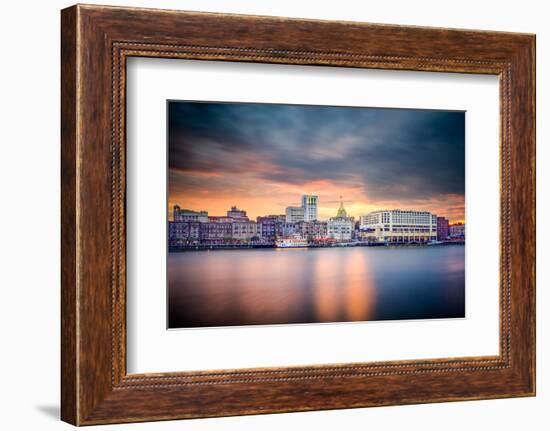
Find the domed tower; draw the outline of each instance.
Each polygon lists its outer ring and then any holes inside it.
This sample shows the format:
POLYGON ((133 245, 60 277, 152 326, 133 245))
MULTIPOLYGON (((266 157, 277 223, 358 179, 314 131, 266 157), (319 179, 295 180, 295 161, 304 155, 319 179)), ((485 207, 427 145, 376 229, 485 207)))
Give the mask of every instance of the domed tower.
POLYGON ((340 206, 337 213, 337 217, 340 218, 347 218, 347 213, 343 205, 343 200, 341 195, 340 197, 340 206))
POLYGON ((330 218, 327 223, 327 229, 329 237, 341 242, 349 241, 353 238, 354 232, 354 221, 353 217, 349 217, 343 205, 343 200, 341 195, 340 198, 340 206, 335 217, 330 218))

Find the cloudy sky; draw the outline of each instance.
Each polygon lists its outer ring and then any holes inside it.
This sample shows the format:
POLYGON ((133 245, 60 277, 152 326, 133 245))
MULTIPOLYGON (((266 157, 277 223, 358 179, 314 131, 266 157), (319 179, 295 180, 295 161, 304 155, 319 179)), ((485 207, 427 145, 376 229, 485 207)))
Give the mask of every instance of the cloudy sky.
POLYGON ((246 210, 251 218, 268 214, 283 214, 287 205, 299 205, 302 193, 319 195, 319 219, 335 216, 341 195, 349 214, 356 217, 376 209, 408 209, 427 210, 447 217, 452 221, 463 221, 464 215, 465 161, 464 112, 264 104, 168 102, 169 187, 169 208, 176 204, 194 210, 207 210, 210 215, 223 215, 232 204, 246 210))

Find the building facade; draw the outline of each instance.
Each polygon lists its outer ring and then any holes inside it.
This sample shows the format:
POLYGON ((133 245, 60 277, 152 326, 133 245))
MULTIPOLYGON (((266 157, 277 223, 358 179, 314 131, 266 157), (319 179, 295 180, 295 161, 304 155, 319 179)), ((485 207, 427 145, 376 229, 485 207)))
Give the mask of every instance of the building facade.
POLYGON ((302 222, 298 223, 296 227, 296 231, 300 233, 301 237, 310 240, 319 240, 328 238, 328 223, 320 221, 314 221, 310 222, 302 222))
POLYGON ((339 241, 347 241, 352 239, 354 234, 354 217, 348 217, 347 213, 343 205, 343 202, 341 201, 336 217, 330 218, 327 223, 327 236, 332 239, 339 241))
POLYGON ((449 220, 444 217, 437 217, 437 241, 441 241, 449 239, 450 235, 449 230, 449 220))
POLYGON ((247 215, 246 211, 240 209, 235 206, 232 206, 227 212, 227 217, 235 220, 244 221, 248 221, 249 219, 247 215))
POLYGON ((198 243, 200 239, 200 222, 192 222, 184 221, 177 222, 173 221, 168 223, 168 247, 178 247, 194 245, 198 243))
POLYGON ((286 221, 279 226, 279 231, 277 236, 283 237, 287 237, 294 236, 300 233, 299 227, 300 225, 303 221, 299 222, 288 222, 286 221))
POLYGON ((311 222, 316 221, 318 216, 317 213, 318 196, 314 195, 303 195, 302 197, 301 206, 304 210, 304 221, 311 222))
POLYGON ((257 216, 257 222, 260 226, 262 239, 268 242, 275 241, 276 237, 282 235, 282 226, 286 221, 286 215, 270 215, 266 216, 257 216))
POLYGON ((377 242, 402 243, 423 243, 437 239, 437 216, 431 213, 423 211, 405 210, 382 210, 369 213, 360 217, 360 230, 367 234, 366 236, 377 242))
POLYGON ((231 223, 235 220, 231 218, 226 216, 209 216, 208 218, 208 222, 210 222, 215 223, 213 222, 222 223, 231 223))
POLYGON ((286 217, 286 222, 290 223, 294 223, 304 221, 305 219, 305 210, 303 207, 289 206, 290 207, 286 207, 285 213, 286 217))
POLYGON ((232 239, 242 241, 260 241, 262 234, 261 225, 253 221, 236 221, 232 223, 232 239))
POLYGON ((218 245, 226 243, 231 242, 233 233, 233 227, 231 222, 207 222, 205 223, 200 223, 200 240, 201 244, 214 245, 218 245))
POLYGON ((458 224, 453 224, 449 226, 449 235, 451 239, 465 239, 465 224, 461 223, 456 223, 458 224))
POLYGON ((186 209, 182 209, 179 205, 174 205, 173 210, 173 221, 178 222, 208 222, 208 211, 194 211, 186 209))

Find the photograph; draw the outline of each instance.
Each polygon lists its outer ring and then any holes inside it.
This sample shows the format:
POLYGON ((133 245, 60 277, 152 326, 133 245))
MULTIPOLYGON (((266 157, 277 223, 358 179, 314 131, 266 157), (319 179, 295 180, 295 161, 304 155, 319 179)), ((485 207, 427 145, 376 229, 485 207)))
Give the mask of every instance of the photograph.
POLYGON ((461 111, 168 100, 167 107, 168 182, 167 211, 167 329, 259 325, 308 324, 423 319, 465 318, 465 112, 461 111))

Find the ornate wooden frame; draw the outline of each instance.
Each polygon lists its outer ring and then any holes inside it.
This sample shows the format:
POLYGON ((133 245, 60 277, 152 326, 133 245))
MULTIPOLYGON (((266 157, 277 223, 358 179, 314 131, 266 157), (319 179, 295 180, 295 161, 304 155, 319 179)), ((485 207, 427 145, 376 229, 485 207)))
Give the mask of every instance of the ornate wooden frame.
POLYGON ((61 44, 62 50, 62 344, 61 419, 77 425, 374 406, 535 395, 535 35, 261 17, 79 5, 62 10, 61 44), (125 364, 125 95, 126 58, 136 56, 368 68, 494 74, 500 77, 501 135, 501 308, 500 355, 492 357, 445 358, 434 360, 344 364, 321 366, 127 375, 125 364))

